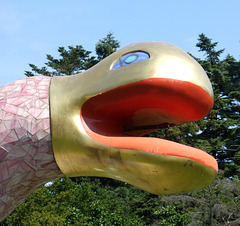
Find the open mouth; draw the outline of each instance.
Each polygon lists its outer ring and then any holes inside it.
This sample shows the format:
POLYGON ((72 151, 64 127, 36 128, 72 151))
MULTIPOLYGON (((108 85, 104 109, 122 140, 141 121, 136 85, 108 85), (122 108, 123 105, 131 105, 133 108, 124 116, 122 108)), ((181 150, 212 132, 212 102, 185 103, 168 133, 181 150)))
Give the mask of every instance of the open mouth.
POLYGON ((160 128, 165 128, 199 120, 205 117, 210 111, 213 105, 212 97, 200 87, 189 82, 172 79, 158 78, 152 78, 136 82, 116 88, 95 96, 86 101, 82 107, 81 114, 81 120, 88 135, 97 142, 110 146, 123 149, 130 149, 153 153, 159 155, 165 155, 183 157, 199 162, 218 171, 218 167, 214 158, 205 152, 198 149, 159 138, 141 137, 143 135, 160 128))

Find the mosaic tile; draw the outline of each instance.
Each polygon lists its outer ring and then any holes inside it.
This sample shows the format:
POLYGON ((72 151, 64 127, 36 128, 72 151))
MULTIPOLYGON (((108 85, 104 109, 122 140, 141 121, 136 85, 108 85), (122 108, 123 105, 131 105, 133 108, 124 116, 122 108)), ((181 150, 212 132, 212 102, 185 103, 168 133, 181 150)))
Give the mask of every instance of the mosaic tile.
POLYGON ((0 162, 8 153, 5 149, 1 148, 0 149, 0 162))
POLYGON ((9 84, 0 88, 0 222, 17 207, 16 206, 42 184, 59 177, 63 176, 55 162, 51 143, 48 90, 51 78, 47 77, 39 76, 19 80, 9 84))

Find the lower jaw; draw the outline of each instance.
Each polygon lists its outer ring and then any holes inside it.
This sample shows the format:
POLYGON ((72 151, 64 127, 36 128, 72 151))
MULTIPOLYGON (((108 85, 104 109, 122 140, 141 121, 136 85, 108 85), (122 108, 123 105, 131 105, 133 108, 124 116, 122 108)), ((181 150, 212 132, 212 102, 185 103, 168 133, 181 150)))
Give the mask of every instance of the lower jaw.
POLYGON ((87 176, 95 176, 111 178, 122 181, 135 186, 150 193, 158 195, 167 195, 193 191, 204 188, 211 184, 216 177, 218 169, 216 160, 211 156, 200 150, 166 140, 156 138, 152 138, 113 137, 102 136, 98 134, 94 134, 92 131, 88 130, 87 126, 83 124, 89 138, 96 142, 94 145, 99 150, 95 151, 93 148, 90 156, 96 153, 98 161, 101 163, 96 167, 91 168, 91 173, 87 176), (122 144, 128 143, 127 148, 122 144))

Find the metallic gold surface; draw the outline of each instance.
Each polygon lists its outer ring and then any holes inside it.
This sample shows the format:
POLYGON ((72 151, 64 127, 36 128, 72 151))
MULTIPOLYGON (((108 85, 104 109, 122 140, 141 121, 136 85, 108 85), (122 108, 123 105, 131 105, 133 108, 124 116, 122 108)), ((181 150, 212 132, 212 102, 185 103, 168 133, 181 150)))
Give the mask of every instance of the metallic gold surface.
POLYGON ((108 177, 124 181, 155 194, 169 194, 194 190, 206 186, 212 182, 215 177, 217 172, 211 168, 195 161, 180 157, 156 155, 151 153, 137 150, 118 149, 95 141, 85 132, 80 117, 81 107, 89 98, 120 86, 150 78, 167 78, 185 81, 192 83, 200 87, 213 97, 212 87, 208 78, 199 64, 192 58, 182 50, 170 44, 159 42, 145 42, 131 45, 120 50, 111 55, 90 69, 80 74, 67 77, 54 77, 51 82, 50 95, 51 123, 53 149, 55 158, 58 165, 62 172, 67 176, 95 176, 108 177), (112 68, 116 61, 125 54, 134 51, 143 51, 149 54, 150 58, 134 64, 113 70, 112 68), (159 176, 164 180, 158 181, 159 176), (198 176, 199 181, 195 180, 198 176))

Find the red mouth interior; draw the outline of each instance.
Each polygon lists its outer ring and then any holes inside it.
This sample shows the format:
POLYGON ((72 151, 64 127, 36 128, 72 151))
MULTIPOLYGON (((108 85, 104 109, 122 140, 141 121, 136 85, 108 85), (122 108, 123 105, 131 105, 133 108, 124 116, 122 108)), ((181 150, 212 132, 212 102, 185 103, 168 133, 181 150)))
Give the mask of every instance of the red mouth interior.
POLYGON ((197 149, 158 138, 138 137, 151 131, 149 130, 134 130, 127 132, 123 129, 127 127, 135 128, 142 126, 157 125, 167 123, 178 125, 185 123, 199 120, 206 116, 211 110, 213 105, 213 101, 210 95, 200 87, 188 82, 172 79, 156 78, 152 78, 122 86, 103 93, 91 98, 85 102, 82 108, 81 115, 82 122, 86 131, 91 138, 100 143, 118 148, 131 149, 150 152, 157 154, 171 155, 189 158, 202 163, 211 167, 217 171, 217 165, 216 160, 206 153, 197 149))

